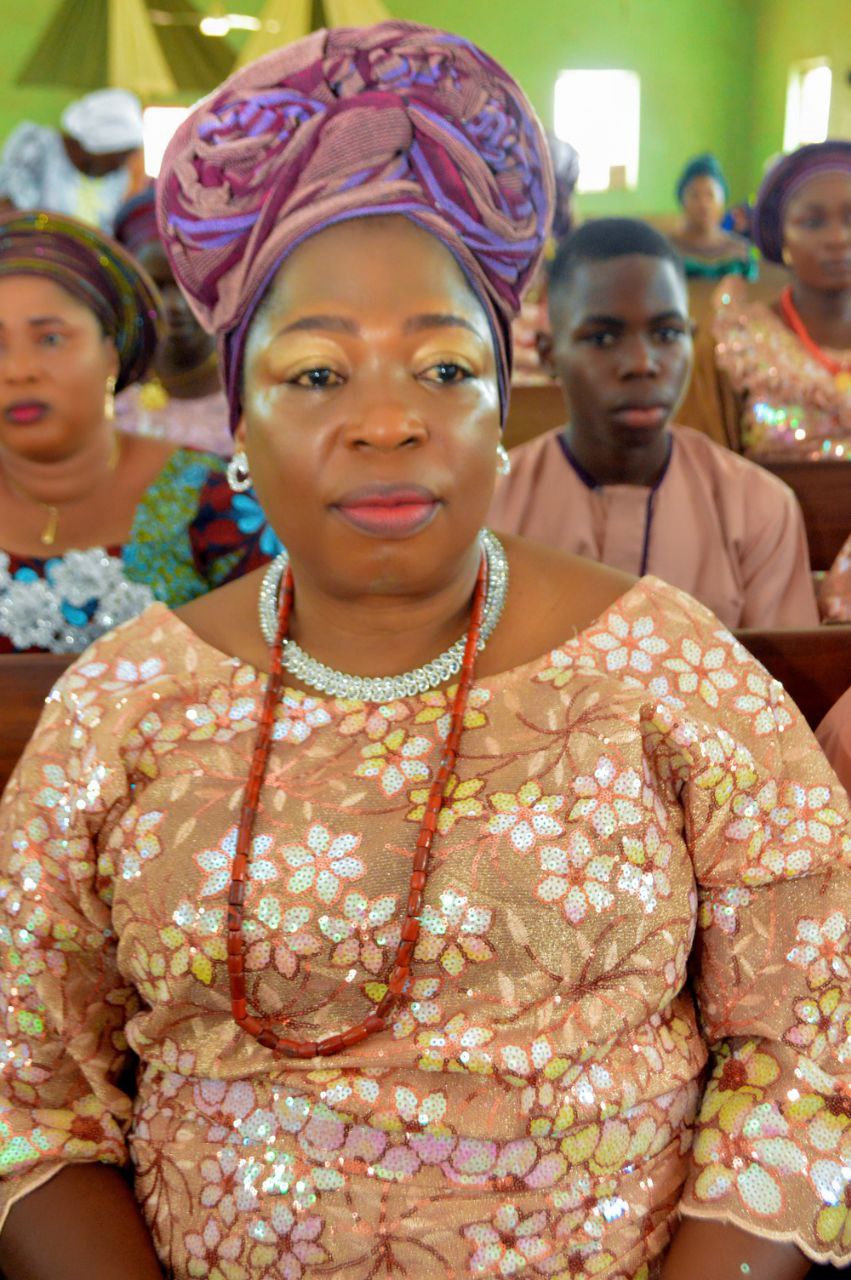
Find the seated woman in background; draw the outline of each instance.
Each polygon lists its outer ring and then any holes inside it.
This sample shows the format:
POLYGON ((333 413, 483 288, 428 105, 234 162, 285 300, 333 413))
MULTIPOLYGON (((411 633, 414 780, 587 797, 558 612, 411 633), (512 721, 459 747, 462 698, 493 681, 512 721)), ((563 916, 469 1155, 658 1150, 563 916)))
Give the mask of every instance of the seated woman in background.
POLYGON ((157 286, 164 304, 166 332, 146 376, 123 391, 115 400, 117 429, 163 439, 228 456, 233 445, 228 423, 228 408, 219 377, 215 339, 201 328, 174 279, 156 227, 154 190, 150 188, 122 207, 117 216, 114 236, 139 262, 157 286))
POLYGON ((548 240, 542 265, 523 297, 520 314, 512 325, 513 354, 512 385, 551 385, 553 378, 552 369, 541 359, 542 341, 545 345, 549 336, 549 322, 547 312, 547 260, 553 256, 556 246, 570 231, 573 225, 573 197, 579 174, 579 159, 577 151, 569 143, 548 132, 547 141, 555 179, 555 201, 551 235, 548 240))
POLYGON ((691 160, 684 169, 677 184, 677 199, 683 211, 683 224, 669 236, 683 259, 686 275, 690 278, 717 280, 732 275, 751 281, 758 277, 758 262, 752 247, 744 237, 723 228, 722 223, 729 194, 728 184, 718 161, 713 155, 706 153, 691 160))
POLYGON ((802 515, 791 489, 765 471, 687 427, 670 428, 690 375, 693 348, 682 262, 666 238, 645 223, 629 219, 601 219, 584 224, 561 244, 549 274, 549 310, 553 337, 550 357, 570 405, 570 422, 511 451, 510 472, 499 481, 489 519, 495 528, 527 536, 635 574, 652 573, 696 596, 730 627, 809 626, 818 622, 802 515))
POLYGON ((125 250, 93 228, 61 215, 30 211, 0 218, 0 653, 15 650, 80 651, 107 629, 139 613, 154 597, 176 606, 258 565, 280 548, 250 492, 231 494, 223 461, 216 456, 178 448, 167 442, 120 434, 115 427, 114 394, 146 374, 163 328, 162 306, 152 283, 125 250))
POLYGON ((806 146, 780 160, 763 178, 754 209, 754 238, 766 260, 787 265, 792 280, 775 303, 743 302, 735 293, 715 318, 716 362, 733 388, 740 419, 731 429, 747 456, 758 459, 851 457, 851 142, 836 140, 806 146))

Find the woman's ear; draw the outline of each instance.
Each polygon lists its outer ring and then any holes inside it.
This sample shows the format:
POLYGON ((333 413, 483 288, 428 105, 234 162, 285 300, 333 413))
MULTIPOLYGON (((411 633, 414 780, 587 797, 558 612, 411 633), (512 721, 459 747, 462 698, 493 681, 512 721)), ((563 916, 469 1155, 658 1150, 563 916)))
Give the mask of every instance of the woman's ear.
POLYGON ((111 337, 105 336, 104 340, 106 355, 106 371, 107 377, 111 377, 117 381, 120 374, 120 360, 117 348, 114 341, 111 337))
POLYGON ((234 432, 234 448, 244 450, 245 448, 246 432, 244 416, 241 416, 234 432))
POLYGON ((553 337, 549 331, 537 330, 535 337, 535 345, 543 371, 549 376, 553 378, 557 377, 553 356, 553 337))

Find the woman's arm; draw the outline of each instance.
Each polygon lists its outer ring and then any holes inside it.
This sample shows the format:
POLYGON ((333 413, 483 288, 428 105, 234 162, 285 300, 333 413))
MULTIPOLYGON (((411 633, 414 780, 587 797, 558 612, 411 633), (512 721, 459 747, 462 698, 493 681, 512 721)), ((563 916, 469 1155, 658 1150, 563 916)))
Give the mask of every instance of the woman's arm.
POLYGON ((734 1226, 695 1219, 683 1219, 668 1253, 659 1280, 799 1280, 809 1274, 812 1264, 794 1244, 778 1242, 754 1236, 734 1226))
POLYGON ((6 1280, 55 1280, 59 1274, 63 1280, 162 1280, 163 1275, 150 1236, 129 1185, 116 1168, 100 1164, 70 1165, 12 1206, 0 1237, 0 1269, 6 1280))

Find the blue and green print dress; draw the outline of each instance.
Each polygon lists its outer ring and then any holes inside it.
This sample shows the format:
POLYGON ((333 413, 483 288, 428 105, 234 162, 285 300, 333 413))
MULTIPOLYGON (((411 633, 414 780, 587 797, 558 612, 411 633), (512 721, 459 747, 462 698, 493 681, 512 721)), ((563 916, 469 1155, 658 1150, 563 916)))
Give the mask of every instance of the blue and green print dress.
POLYGON ((0 551, 0 652, 45 651, 70 653, 82 651, 102 633, 140 613, 155 598, 174 608, 270 561, 282 548, 253 493, 233 494, 228 484, 223 460, 217 456, 179 447, 141 498, 125 545, 72 550, 45 559, 0 551))

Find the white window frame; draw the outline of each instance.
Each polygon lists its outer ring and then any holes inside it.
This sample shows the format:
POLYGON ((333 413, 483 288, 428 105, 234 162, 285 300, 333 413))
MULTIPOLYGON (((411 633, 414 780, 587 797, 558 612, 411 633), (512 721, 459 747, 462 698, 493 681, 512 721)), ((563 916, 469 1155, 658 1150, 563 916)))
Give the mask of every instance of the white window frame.
POLYGON ((579 178, 577 188, 579 192, 604 192, 617 189, 635 190, 638 184, 640 152, 640 109, 641 87, 639 73, 624 69, 565 69, 558 74, 554 94, 554 131, 558 137, 572 144, 579 154, 579 178))

